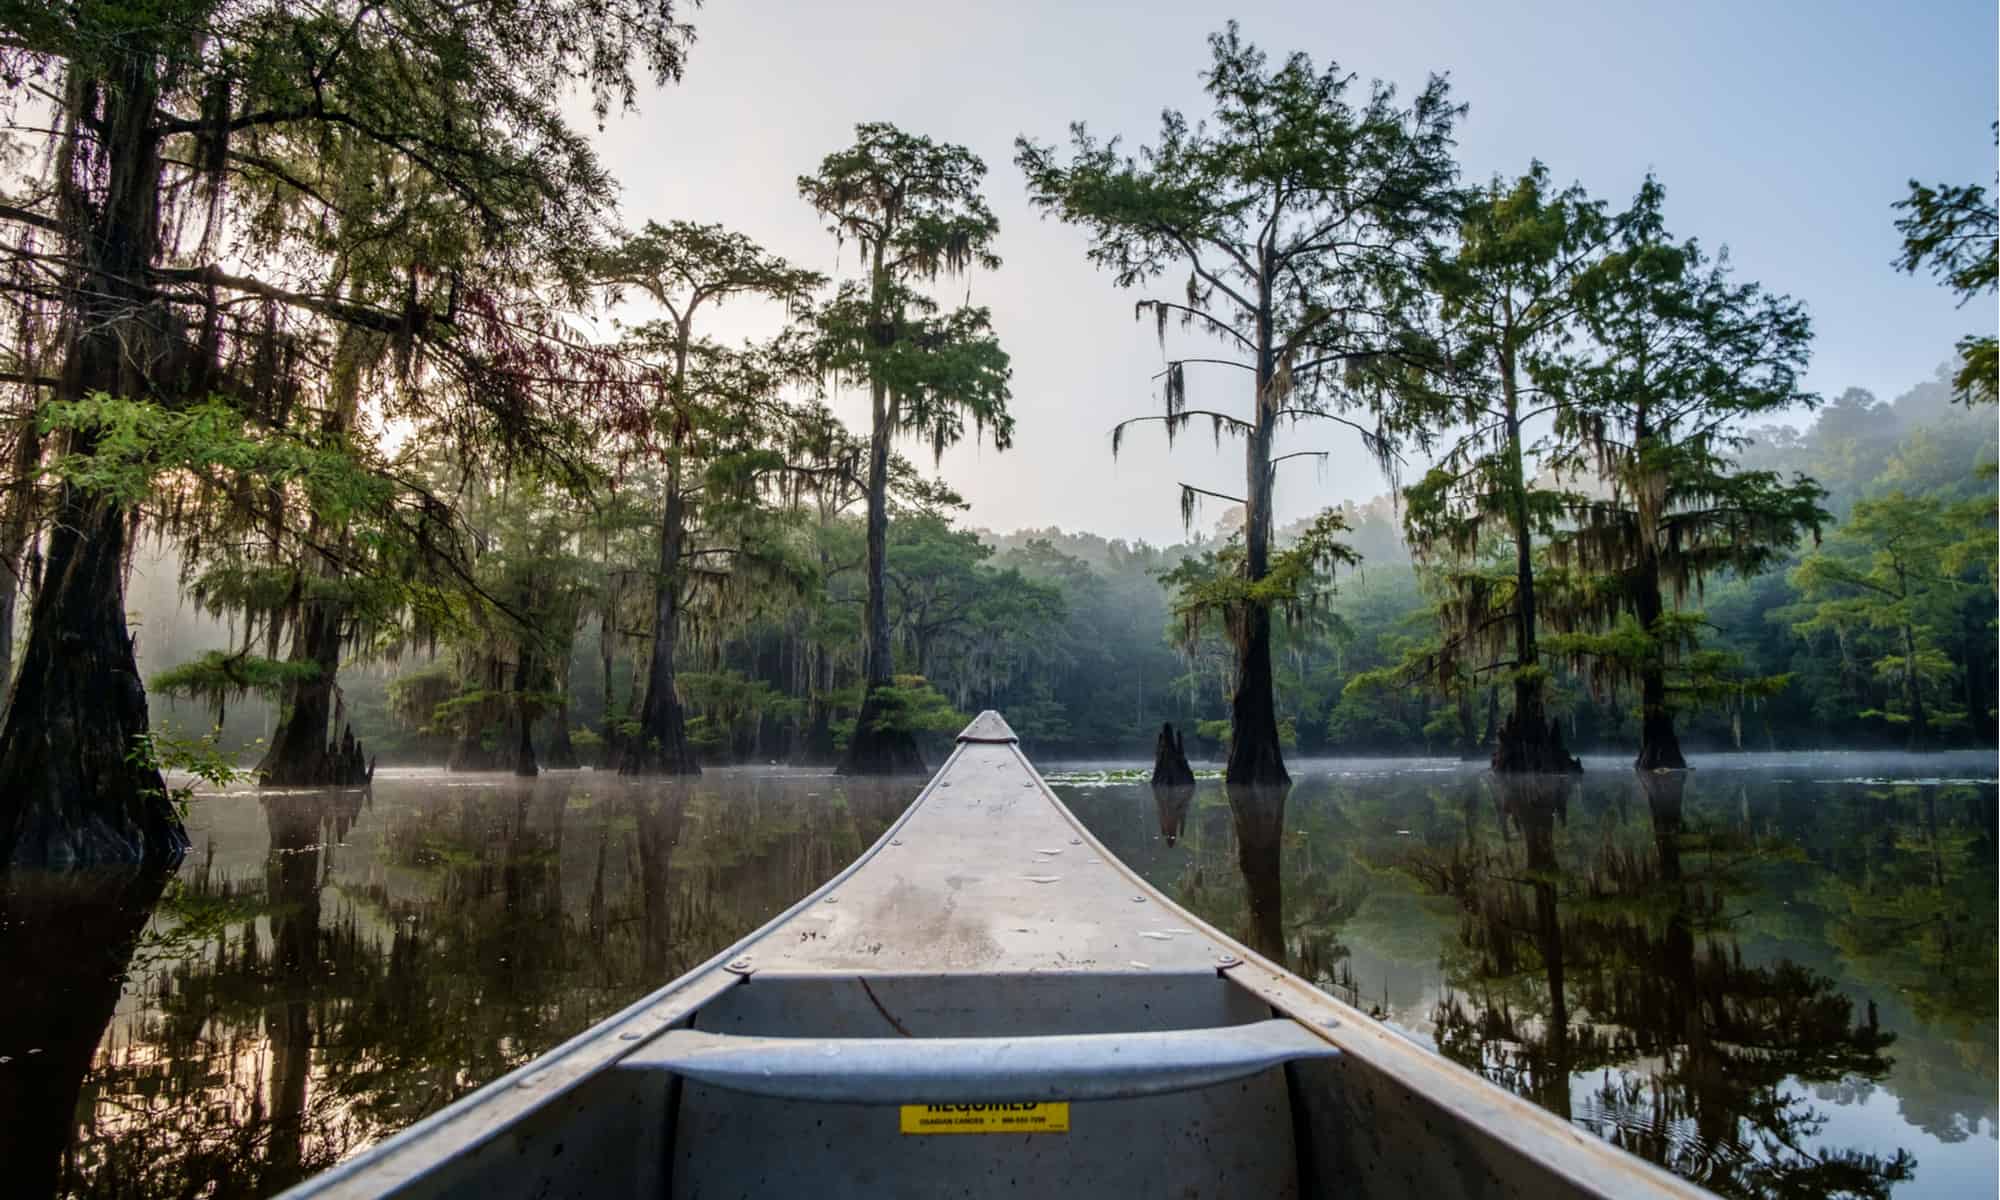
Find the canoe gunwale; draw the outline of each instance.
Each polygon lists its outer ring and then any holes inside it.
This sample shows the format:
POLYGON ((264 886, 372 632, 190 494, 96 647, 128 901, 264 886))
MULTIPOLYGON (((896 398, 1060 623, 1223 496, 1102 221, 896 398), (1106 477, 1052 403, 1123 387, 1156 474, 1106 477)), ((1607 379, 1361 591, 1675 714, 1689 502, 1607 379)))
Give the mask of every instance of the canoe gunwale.
POLYGON ((826 882, 736 942, 674 980, 519 1067, 478 1088, 366 1150, 279 1194, 279 1200, 304 1200, 309 1197, 378 1196, 388 1188, 474 1150, 503 1135, 516 1120, 553 1101, 644 1046, 733 987, 743 984, 754 971, 754 959, 747 968, 732 965, 744 960, 748 949, 851 878, 884 850, 921 807, 971 741, 961 741, 914 800, 867 850, 826 882))
MULTIPOLYGON (((951 754, 897 819, 852 863, 770 920, 692 970, 568 1041, 342 1163, 284 1193, 285 1197, 378 1196, 414 1182, 497 1141, 526 1118, 594 1078, 644 1067, 620 1065, 735 988, 851 978, 882 980, 910 974, 965 981, 1005 977, 1059 980, 1105 974, 1168 983, 1176 972, 953 968, 916 972, 888 965, 787 967, 780 949, 761 967, 756 946, 830 897, 884 854, 939 791, 968 749, 986 756, 1003 749, 1065 826, 1075 850, 1098 857, 1134 898, 1212 944, 1212 974, 1274 1017, 1287 1018, 1338 1055, 1292 1062, 1283 1068, 1300 1097, 1299 1081, 1313 1075, 1331 1098, 1336 1120, 1356 1103, 1420 1120, 1427 1137, 1433 1121, 1457 1127, 1444 1143, 1428 1143, 1420 1153, 1434 1159, 1437 1145, 1460 1147, 1450 1158, 1480 1170, 1496 1189, 1530 1195, 1566 1190, 1577 1196, 1644 1196, 1696 1200, 1710 1193, 1604 1141, 1444 1058, 1284 969, 1173 902, 1104 845, 1055 795, 997 713, 983 713, 962 732, 951 754), (1507 1174, 1511 1187, 1502 1188, 1495 1167, 1507 1174)), ((1310 1121, 1295 1109, 1300 1154, 1327 1157, 1336 1169, 1380 1166, 1384 1139, 1396 1139, 1394 1124, 1338 1132, 1325 1146, 1313 1146, 1310 1121), (1376 1146, 1366 1164, 1351 1162, 1346 1144, 1350 1134, 1376 1146)), ((1376 1179, 1378 1194, 1401 1194, 1391 1178, 1376 1179)))

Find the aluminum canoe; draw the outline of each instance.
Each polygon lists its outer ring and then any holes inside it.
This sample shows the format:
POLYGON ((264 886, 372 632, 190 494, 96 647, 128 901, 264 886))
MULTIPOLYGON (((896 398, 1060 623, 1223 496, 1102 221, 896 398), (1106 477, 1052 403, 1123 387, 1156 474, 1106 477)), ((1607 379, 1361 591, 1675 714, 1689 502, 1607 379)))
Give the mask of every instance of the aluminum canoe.
POLYGON ((972 1196, 1523 1198, 1701 1197, 1709 1194, 1590 1135, 1396 1034, 1182 910, 1114 858, 1051 793, 998 713, 984 712, 959 735, 953 754, 901 818, 855 864, 728 951, 540 1058, 287 1193, 302 1200, 360 1197, 905 1197, 972 1196))

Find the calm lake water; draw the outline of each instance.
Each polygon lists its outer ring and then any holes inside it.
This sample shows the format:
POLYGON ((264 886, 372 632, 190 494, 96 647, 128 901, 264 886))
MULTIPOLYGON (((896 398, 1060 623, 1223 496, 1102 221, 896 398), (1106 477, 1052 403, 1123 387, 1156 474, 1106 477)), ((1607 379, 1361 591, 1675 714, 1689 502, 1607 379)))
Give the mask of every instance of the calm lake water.
MULTIPOLYGON (((1060 794, 1114 852, 1183 904, 1418 1041, 1606 1138, 1731 1196, 1987 1196, 1996 1190, 1996 793, 1994 756, 1825 756, 1738 757, 1682 775, 1636 777, 1627 766, 1599 761, 1571 788, 1504 787, 1476 768, 1438 760, 1302 762, 1290 796, 1233 807, 1218 782, 1162 802, 1122 764, 1047 771, 1060 794)), ((881 784, 773 768, 715 771, 690 785, 634 785, 584 771, 528 780, 385 770, 368 793, 233 791, 195 801, 190 857, 173 879, 0 877, 0 1153, 13 1195, 264 1196, 324 1168, 567 1038, 722 949, 854 859, 914 798, 920 781, 881 784)))

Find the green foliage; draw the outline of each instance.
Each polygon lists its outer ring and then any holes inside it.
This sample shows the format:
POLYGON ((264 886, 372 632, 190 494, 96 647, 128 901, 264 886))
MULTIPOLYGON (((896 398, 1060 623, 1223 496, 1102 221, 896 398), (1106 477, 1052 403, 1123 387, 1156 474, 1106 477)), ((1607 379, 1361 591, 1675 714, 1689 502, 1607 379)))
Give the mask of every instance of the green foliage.
POLYGON ((1803 638, 1833 642, 1842 661, 1861 669, 1848 675, 1862 716, 1914 727, 1912 737, 1924 738, 1927 725, 1952 726, 1967 718, 1951 685, 1960 670, 1938 644, 1960 624, 1967 609, 1991 619, 1993 565, 1999 552, 1990 518, 1991 502, 1949 506, 1930 496, 1911 497, 1899 489, 1857 503, 1850 518, 1820 550, 1804 559, 1789 576, 1805 602, 1780 613, 1803 638), (1873 684, 1895 685, 1885 698, 1873 684))
POLYGON ((1347 529, 1345 513, 1337 509, 1325 509, 1271 557, 1268 571, 1258 580, 1247 577, 1244 543, 1234 538, 1215 551, 1188 559, 1159 577, 1173 595, 1172 613, 1179 623, 1183 645, 1195 642, 1209 622, 1217 622, 1239 647, 1252 609, 1276 610, 1293 626, 1314 622, 1321 631, 1338 634, 1340 619, 1326 610, 1333 590, 1330 581, 1336 567, 1355 567, 1361 559, 1339 538, 1347 529))
MULTIPOLYGON (((1576 575, 1549 614, 1565 635, 1550 644, 1583 665, 1599 688, 1636 680, 1653 687, 1670 671, 1684 667, 1688 675, 1673 690, 1681 703, 1715 696, 1717 659, 1690 659, 1702 636, 1699 618, 1679 607, 1714 574, 1758 572, 1781 559, 1807 533, 1817 536, 1828 515, 1820 506, 1825 490, 1805 475, 1741 469, 1730 457, 1747 442, 1739 424, 1746 418, 1818 402, 1796 386, 1808 354, 1810 327, 1802 305, 1733 279, 1726 258, 1712 258, 1693 241, 1676 242, 1665 232, 1660 185, 1648 178, 1631 208, 1617 219, 1612 246, 1576 282, 1582 326, 1591 338, 1591 355, 1555 378, 1564 400, 1555 413, 1556 468, 1571 476, 1595 477, 1598 493, 1576 499, 1566 528, 1549 544, 1552 562, 1576 575)), ((1679 705, 1667 701, 1654 718, 1670 715, 1679 705)))
POLYGON ((232 756, 219 749, 219 728, 203 736, 191 738, 173 735, 154 730, 136 737, 127 754, 127 761, 140 768, 161 774, 183 773, 191 777, 190 782, 168 787, 165 796, 185 820, 191 802, 200 785, 218 789, 249 776, 250 772, 237 766, 232 756))
POLYGON ((49 468, 54 475, 83 489, 134 505, 153 498, 165 478, 180 475, 210 486, 241 486, 246 480, 273 489, 300 487, 312 509, 335 521, 386 505, 390 493, 385 480, 363 469, 346 449, 319 447, 284 432, 259 429, 227 399, 216 395, 192 404, 170 406, 157 401, 117 397, 99 392, 79 401, 50 401, 39 412, 41 432, 69 431, 88 434, 87 449, 58 455, 49 468))
POLYGON ((790 697, 766 681, 749 679, 737 671, 681 672, 676 677, 679 689, 691 715, 690 740, 708 752, 726 750, 745 729, 766 721, 781 722, 801 714, 805 707, 804 701, 790 697))
POLYGON ((956 732, 970 720, 969 715, 953 708, 948 699, 921 676, 901 675, 896 677, 892 686, 877 689, 879 710, 876 726, 880 730, 911 733, 928 732, 956 732))
POLYGON ((206 701, 214 711, 218 728, 225 722, 227 700, 253 694, 277 700, 292 685, 320 677, 320 665, 310 661, 276 660, 253 655, 245 651, 213 651, 204 652, 200 657, 154 674, 149 681, 150 690, 172 696, 206 701))
MULTIPOLYGON (((1902 213, 1894 225, 1905 241, 1894 266, 1911 274, 1926 268, 1965 303, 1994 294, 2000 283, 2000 216, 1984 185, 1926 185, 1912 179, 1908 195, 1893 206, 1902 213)), ((1990 331, 1965 336, 1956 344, 1961 360, 1953 382, 1957 398, 1965 404, 1992 403, 2000 396, 2000 340, 1990 331)), ((2000 123, 1995 124, 1996 140, 2000 140, 2000 123)))
POLYGON ((875 395, 875 437, 911 431, 924 439, 937 455, 964 436, 967 417, 1002 450, 1011 443, 1012 419, 1006 410, 1010 364, 992 331, 988 310, 968 304, 948 311, 914 285, 1001 265, 992 248, 1000 226, 980 191, 986 165, 970 151, 881 123, 862 123, 851 146, 825 156, 815 174, 798 178, 799 193, 824 219, 838 242, 856 244, 867 274, 841 284, 834 298, 816 311, 818 367, 830 375, 866 384, 875 395))

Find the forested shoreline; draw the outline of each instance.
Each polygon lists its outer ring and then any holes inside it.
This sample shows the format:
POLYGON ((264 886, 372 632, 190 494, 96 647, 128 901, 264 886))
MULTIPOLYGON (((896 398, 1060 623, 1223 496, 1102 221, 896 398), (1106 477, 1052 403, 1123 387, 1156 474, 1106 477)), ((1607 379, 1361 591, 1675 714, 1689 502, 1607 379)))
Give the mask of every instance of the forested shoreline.
MULTIPOLYGON (((998 534, 972 527, 964 512, 912 512, 892 524, 889 564, 899 645, 950 704, 929 741, 935 752, 961 717, 991 706, 1004 712, 1038 760, 1148 757, 1161 721, 1188 726, 1197 761, 1218 756, 1226 729, 1227 651, 1212 643, 1188 653, 1171 636, 1171 597, 1157 576, 1220 543, 1219 532, 1165 548, 1050 528, 998 534)), ((1399 531, 1400 516, 1387 497, 1345 509, 1360 562, 1329 602, 1336 623, 1287 638, 1276 695, 1292 753, 1309 756, 1489 753, 1492 696, 1474 695, 1468 743, 1455 698, 1389 685, 1408 652, 1434 634, 1435 618, 1399 531)), ((1894 630, 1862 629, 1846 644, 1821 622, 1797 569, 1813 550, 1809 543, 1769 571, 1712 585, 1701 600, 1721 646, 1742 657, 1746 674, 1790 676, 1788 686, 1750 708, 1692 713, 1683 739, 1693 751, 1907 748, 1908 726, 1881 715, 1896 703, 1894 681, 1875 672, 1871 655, 1893 649, 1894 630)), ((1853 553, 1837 536, 1857 504, 1896 494, 1946 511, 1986 496, 1995 438, 1989 414, 1954 405, 1944 373, 1887 402, 1855 390, 1839 397, 1802 431, 1783 425, 1760 430, 1742 456, 1757 467, 1803 471, 1824 482, 1836 520, 1823 551, 1853 553)), ((682 676, 694 745, 704 763, 812 762, 808 709, 791 673, 804 652, 791 639, 826 610, 854 619, 859 593, 851 570, 816 605, 774 614, 689 653, 682 676)), ((1947 663, 1927 677, 1939 712, 1937 747, 1993 745, 1994 630, 1985 593, 1965 587, 1927 612, 1919 637, 1947 663)), ((341 674, 355 734, 389 765, 440 765, 450 756, 453 739, 396 710, 394 697, 451 664, 449 654, 430 664, 357 664, 341 674)), ((141 661, 149 675, 230 642, 226 623, 189 617, 171 561, 143 570, 130 603, 143 630, 141 661)), ((610 765, 600 740, 607 725, 600 620, 582 620, 572 646, 564 717, 579 764, 610 765)), ((1636 736, 1628 698, 1592 697, 1586 682, 1565 673, 1556 687, 1571 746, 1580 753, 1628 753, 1636 736)), ((251 695, 228 705, 221 745, 248 755, 271 728, 273 705, 251 695)), ((648 646, 613 634, 611 724, 627 714, 648 646)), ((188 735, 209 731, 214 713, 202 703, 174 699, 159 716, 188 735)), ((552 750, 559 741, 554 713, 537 722, 535 744, 552 750)))
MULTIPOLYGON (((1013 446, 1012 362, 976 289, 1004 266, 983 151, 871 121, 791 181, 837 252, 832 276, 775 254, 747 232, 672 218, 624 225, 614 175, 562 106, 585 95, 599 121, 680 77, 693 32, 658 0, 511 0, 476 6, 179 0, 160 9, 7 7, 4 231, 7 482, 0 511, 0 662, 13 677, 0 737, 0 852, 15 863, 171 860, 186 844, 167 769, 288 786, 364 786, 381 760, 527 775, 588 764, 630 775, 685 775, 730 760, 834 765, 854 775, 921 771, 970 712, 998 707, 1041 757, 1134 754, 1172 721, 1238 785, 1283 785, 1293 755, 1421 753, 1487 758, 1499 772, 1572 772, 1577 749, 1634 752, 1640 768, 1681 768, 1689 749, 1989 745, 1995 740, 1993 338, 1964 337, 1943 376, 1890 403, 1804 389, 1813 335, 1806 301, 1741 277, 1726 253, 1675 227, 1662 180, 1607 180, 1621 207, 1526 162, 1517 175, 1466 179, 1455 146, 1468 109, 1441 73, 1406 93, 1301 53, 1271 57, 1230 25, 1208 38, 1204 116, 1169 111, 1136 151, 1075 124, 1064 146, 1019 136, 1011 156, 1033 210, 1082 236, 1081 253, 1104 274, 1107 330, 1125 306, 1159 342, 1161 369, 1097 417, 1115 457, 1128 436, 1209 434, 1245 454, 1241 494, 1161 482, 1194 537, 1166 548, 1057 531, 986 534, 936 466, 955 443, 1013 446), (1278 524, 1275 493, 1304 489, 1325 448, 1290 449, 1298 430, 1342 439, 1381 469, 1384 498, 1278 524), (715 334, 718 307, 765 313, 775 332, 737 343, 715 334), (867 406, 851 428, 833 414, 836 396, 867 406)), ((1912 184, 1894 214, 1908 270, 1986 305, 1994 290, 1994 208, 1984 185, 1912 184)))

